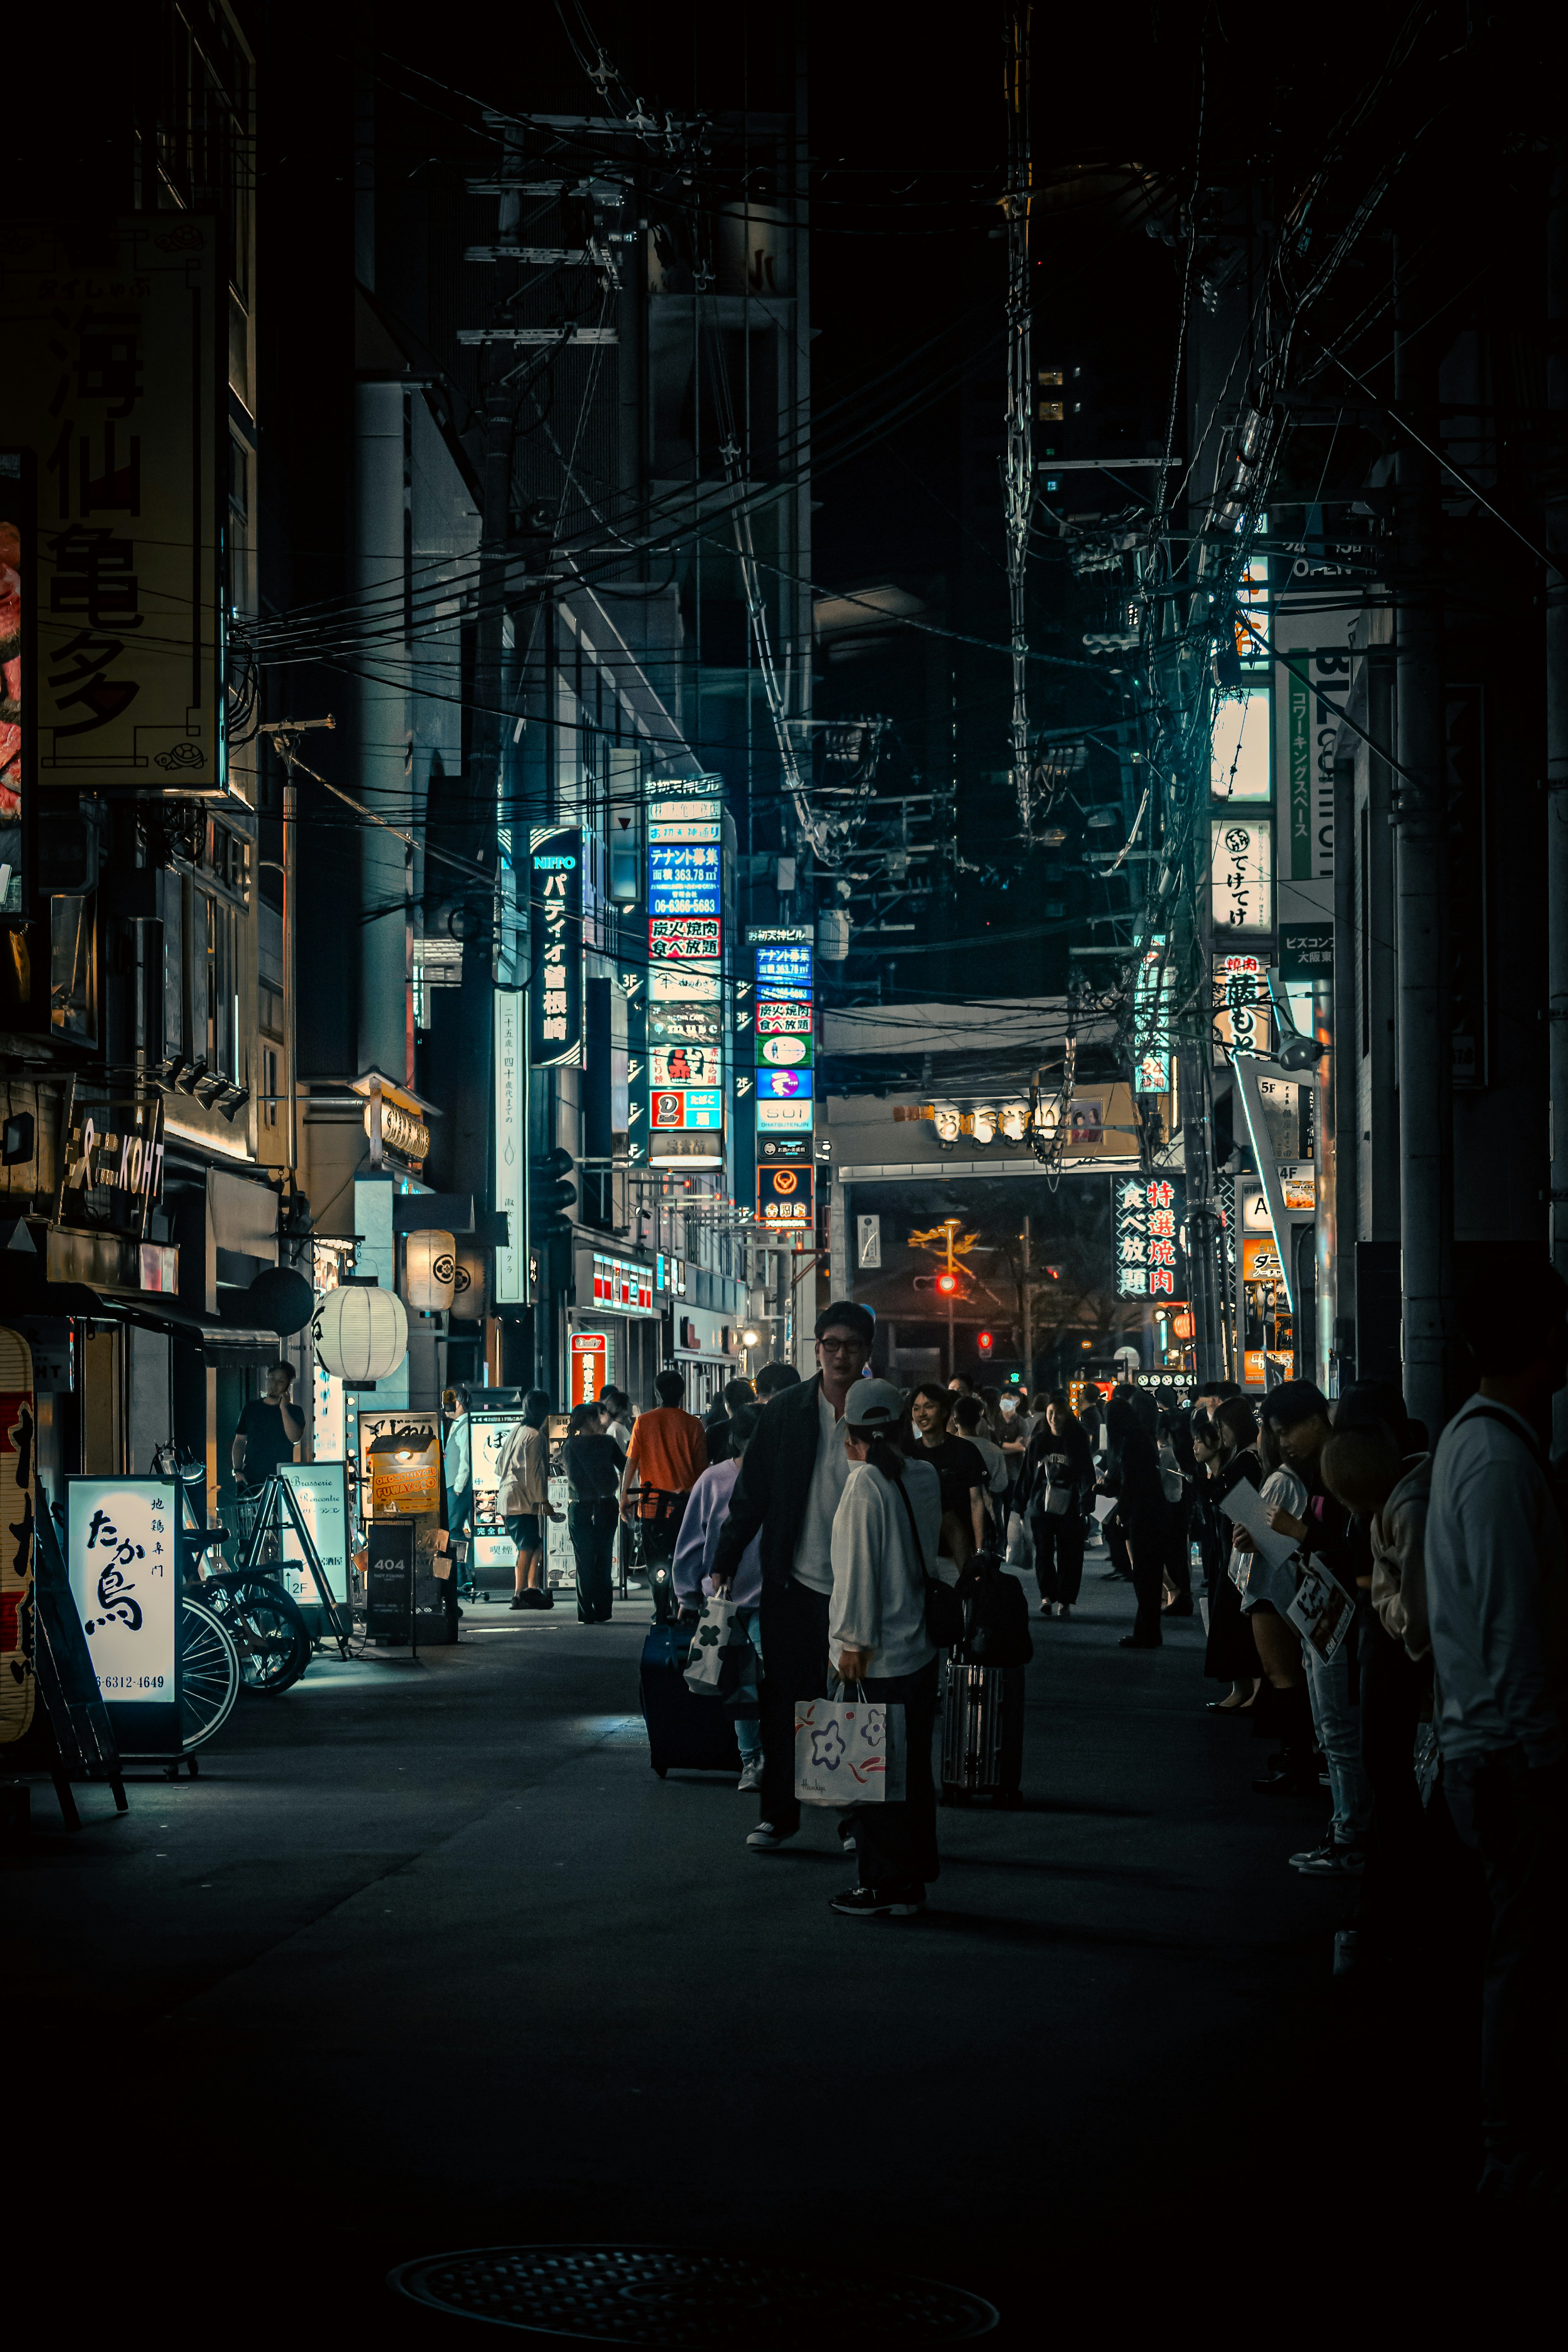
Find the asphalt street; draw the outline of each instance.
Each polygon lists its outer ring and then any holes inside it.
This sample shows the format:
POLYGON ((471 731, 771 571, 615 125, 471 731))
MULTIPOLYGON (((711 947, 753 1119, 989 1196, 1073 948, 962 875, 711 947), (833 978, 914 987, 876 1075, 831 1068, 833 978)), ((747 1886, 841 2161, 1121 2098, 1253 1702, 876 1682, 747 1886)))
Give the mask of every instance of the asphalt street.
MULTIPOLYGON (((192 1782, 137 1772, 127 1819, 89 1788, 80 1834, 63 1835, 47 1782, 34 1786, 32 1844, 0 1877, 11 2017, 11 2146, 51 2185, 52 2230, 80 2288, 110 2294, 132 2232, 146 2291, 166 2319, 209 2324, 218 2297, 229 2341, 273 2341, 302 2298, 321 2326, 430 2336, 468 2325, 412 2313, 380 2284, 392 2263, 451 2247, 589 2240, 784 2248, 808 2259, 900 2266, 971 2287, 1001 2306, 1004 2342, 1037 2342, 1052 2315, 1243 2317, 1277 2231, 1304 2231, 1395 2289, 1412 2242, 1465 2209, 1464 2104, 1433 2086, 1417 1998, 1391 2023, 1384 2002, 1331 1980, 1344 1895, 1285 1866, 1319 1825, 1313 1804, 1249 1792, 1264 1752, 1243 1727, 1205 1715, 1199 1623, 1171 1624, 1163 1652, 1121 1652, 1131 1602, 1094 1556, 1075 1621, 1036 1625, 1022 1810, 943 1810, 942 1875, 922 1918, 855 1923, 828 1913, 826 1896, 849 1876, 825 1816, 773 1856, 745 1848, 756 1805, 720 1777, 652 1775, 637 1701, 646 1601, 620 1602, 611 1626, 470 1606, 457 1648, 380 1662, 321 1660, 283 1696, 244 1696, 192 1782), (1367 2242, 1352 2193, 1369 2171, 1405 2243, 1367 2242)), ((1300 2308, 1328 2284, 1320 2251, 1290 2292, 1300 2308)))

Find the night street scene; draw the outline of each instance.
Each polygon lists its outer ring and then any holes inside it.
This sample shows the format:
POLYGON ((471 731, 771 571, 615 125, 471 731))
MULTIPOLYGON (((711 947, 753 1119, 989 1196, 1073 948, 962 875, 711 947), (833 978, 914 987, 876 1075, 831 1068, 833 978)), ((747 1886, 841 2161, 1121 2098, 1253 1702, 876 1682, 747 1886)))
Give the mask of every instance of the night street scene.
POLYGON ((806 0, 529 0, 504 13, 353 0, 96 0, 6 26, 7 202, 0 249, 0 1882, 8 2306, 22 2347, 464 2346, 476 2329, 630 2352, 910 2352, 945 2346, 1510 2346, 1561 2328, 1568 2221, 1568 143, 1552 11, 1385 0, 1303 24, 1205 0, 863 12, 806 0))

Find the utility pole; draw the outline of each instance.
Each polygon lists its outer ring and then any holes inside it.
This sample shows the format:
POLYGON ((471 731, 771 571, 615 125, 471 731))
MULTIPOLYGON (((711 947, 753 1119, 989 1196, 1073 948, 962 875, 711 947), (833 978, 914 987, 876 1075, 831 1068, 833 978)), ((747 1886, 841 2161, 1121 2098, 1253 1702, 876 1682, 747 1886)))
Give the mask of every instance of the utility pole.
POLYGON ((1022 1310, 1023 1330, 1023 1349, 1026 1371, 1026 1382, 1032 1393, 1034 1384, 1031 1251, 1031 1217, 1026 1212, 1022 1237, 1023 1256, 1022 1310))
POLYGON ((1011 742, 1013 778, 1022 828, 1027 834, 1032 810, 1026 692, 1026 583, 1029 533, 1035 494, 1032 446, 1033 398, 1028 230, 1032 184, 1029 113, 1029 89, 1031 5, 1008 0, 1005 23, 1005 88, 1007 130, 1007 304, 1008 357, 1005 495, 1012 664, 1011 742))
MULTIPOLYGON (((1395 779, 1395 923, 1398 971, 1397 1046, 1404 1374, 1406 1408, 1436 1438, 1446 1419, 1445 1339, 1451 1264, 1448 1155, 1451 1135, 1451 1038, 1446 965, 1446 832, 1440 565, 1441 507, 1437 460, 1407 442, 1395 459, 1396 628, 1395 680, 1398 756, 1405 773, 1395 779)), ((1432 339, 1418 334, 1425 320, 1419 282, 1404 237, 1395 240, 1394 397, 1397 407, 1435 444, 1437 437, 1436 366, 1432 339)))
MULTIPOLYGON (((1546 712, 1551 1199, 1550 1229, 1552 1261, 1559 1274, 1568 1280, 1568 494, 1560 473, 1544 507, 1546 549, 1552 561, 1546 576, 1546 712)), ((1554 146, 1546 231, 1547 410, 1562 419, 1568 405, 1568 144, 1560 136, 1554 146)), ((1568 1446, 1568 1391, 1560 1391, 1553 1403, 1553 1452, 1568 1446)))

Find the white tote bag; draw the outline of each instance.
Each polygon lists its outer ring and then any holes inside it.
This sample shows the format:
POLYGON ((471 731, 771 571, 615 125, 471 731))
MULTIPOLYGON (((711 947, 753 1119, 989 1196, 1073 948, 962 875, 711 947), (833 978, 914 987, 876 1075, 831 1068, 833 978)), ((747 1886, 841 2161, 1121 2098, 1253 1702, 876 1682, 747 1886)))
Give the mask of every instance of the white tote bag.
POLYGON ((1023 1516, 1015 1510, 1008 1517, 1005 1559, 1009 1568, 1026 1569, 1034 1564, 1034 1549, 1032 1538, 1023 1516))
POLYGON ((798 1701, 795 1712, 795 1793, 801 1802, 832 1807, 904 1801, 906 1790, 905 1711, 903 1706, 851 1697, 833 1700, 823 1698, 798 1701))
POLYGON ((750 1649, 745 1633, 737 1623, 738 1605, 724 1598, 712 1595, 702 1600, 699 1622, 691 1640, 684 1678, 689 1688, 700 1696, 727 1696, 740 1681, 743 1659, 732 1654, 750 1649))

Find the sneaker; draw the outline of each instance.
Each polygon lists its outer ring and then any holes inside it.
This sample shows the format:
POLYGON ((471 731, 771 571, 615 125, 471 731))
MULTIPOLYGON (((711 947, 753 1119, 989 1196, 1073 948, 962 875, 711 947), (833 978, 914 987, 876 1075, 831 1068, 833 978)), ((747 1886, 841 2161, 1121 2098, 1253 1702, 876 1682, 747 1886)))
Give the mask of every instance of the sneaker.
POLYGON ((923 1887, 912 1883, 877 1889, 858 1886, 830 1899, 829 1908, 841 1916, 864 1918, 878 1916, 906 1916, 917 1915, 924 1906, 925 1897, 923 1887))
POLYGON ((754 1792, 761 1789, 763 1778, 763 1759, 760 1755, 744 1760, 737 1787, 740 1792, 754 1792))
POLYGON ((770 1822, 763 1820, 748 1834, 746 1844, 752 1850, 762 1852, 775 1850, 795 1834, 795 1831, 780 1831, 770 1822))
POLYGON ((1314 1848, 1300 1851, 1289 1857, 1289 1866, 1299 1870, 1316 1869, 1324 1856, 1331 1854, 1334 1842, 1329 1838, 1314 1848))
POLYGON ((1047 1601, 1041 1601, 1039 1612, 1041 1618, 1047 1619, 1053 1615, 1053 1604, 1047 1601))
POLYGON ((1365 1855, 1362 1849, 1347 1843, 1331 1843, 1310 1856, 1299 1864, 1304 1874, 1331 1877, 1358 1877, 1364 1874, 1365 1855))
POLYGON ((852 1823, 846 1820, 841 1820, 837 1826, 837 1834, 842 1850, 853 1852, 858 1850, 854 1827, 852 1823))
POLYGON ((1055 1607, 1055 1613, 1058 1619, 1064 1620, 1070 1618, 1071 1614, 1071 1604, 1057 1603, 1055 1607))

